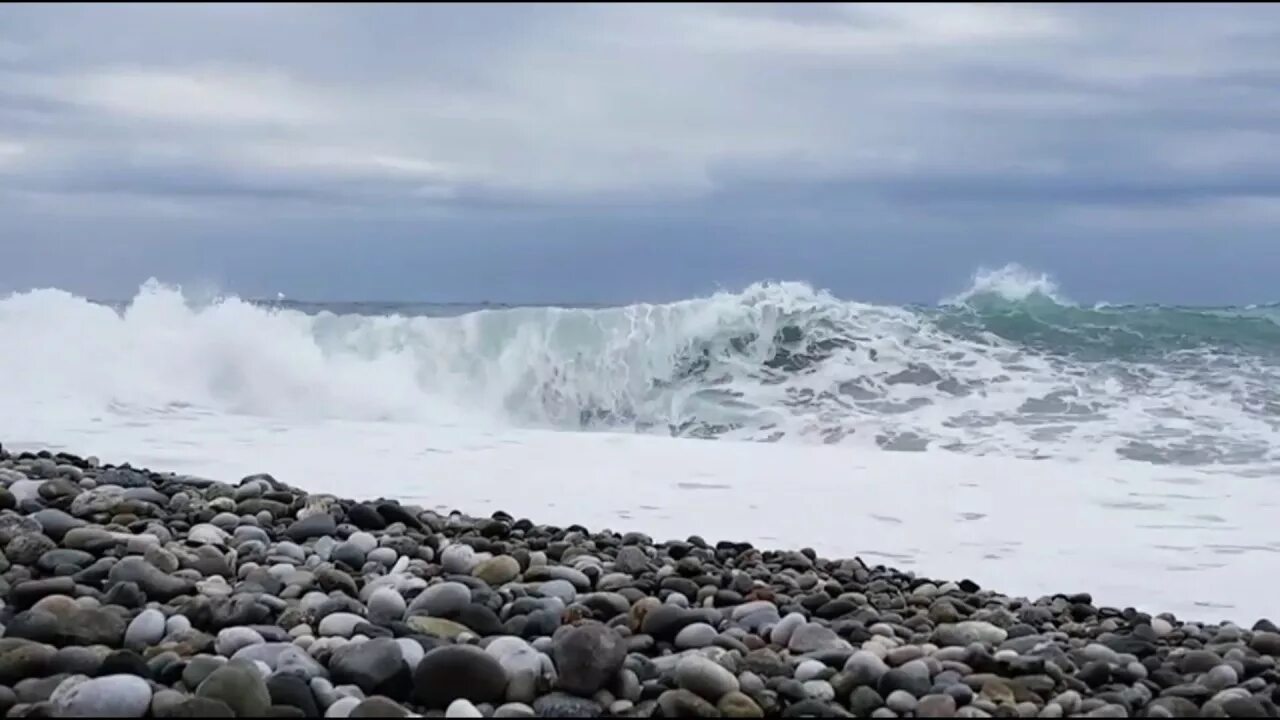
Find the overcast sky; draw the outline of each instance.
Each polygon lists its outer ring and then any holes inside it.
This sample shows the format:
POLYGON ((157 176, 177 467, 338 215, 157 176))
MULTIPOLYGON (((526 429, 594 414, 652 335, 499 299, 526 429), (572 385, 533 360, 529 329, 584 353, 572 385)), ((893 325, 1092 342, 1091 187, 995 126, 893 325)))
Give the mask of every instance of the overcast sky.
POLYGON ((853 299, 927 302, 955 293, 977 267, 1016 262, 1051 274, 1078 300, 1220 303, 1280 300, 1280 10, 1277 6, 643 5, 466 6, 366 5, 5 5, 0 6, 0 292, 51 285, 98 296, 126 297, 149 277, 254 295, 286 295, 319 299, 659 301, 765 279, 805 280, 853 299))

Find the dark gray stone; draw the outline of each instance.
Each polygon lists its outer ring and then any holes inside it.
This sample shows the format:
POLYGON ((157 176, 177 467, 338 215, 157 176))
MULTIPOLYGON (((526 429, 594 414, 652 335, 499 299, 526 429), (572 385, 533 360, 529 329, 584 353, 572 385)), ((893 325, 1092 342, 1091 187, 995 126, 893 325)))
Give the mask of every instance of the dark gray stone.
POLYGON ((506 674, 498 661, 474 646, 453 645, 436 648, 428 652, 419 663, 413 674, 413 696, 415 701, 429 708, 443 708, 457 698, 464 698, 473 702, 498 702, 503 698, 507 681, 506 674))
POLYGON ((575 694, 589 697, 602 688, 617 673, 626 658, 626 643, 616 630, 604 625, 591 623, 577 626, 560 633, 553 642, 551 654, 558 672, 558 687, 575 694))
POLYGON ((306 518, 295 522, 283 533, 285 537, 295 542, 300 543, 312 538, 335 535, 338 528, 333 517, 326 513, 317 513, 306 518))
POLYGON ((355 684, 367 693, 371 693, 394 676, 404 668, 404 664, 401 649, 394 639, 387 638, 375 638, 362 643, 345 645, 334 651, 328 663, 328 667, 335 684, 355 684))
POLYGON ((255 668, 251 666, 233 662, 214 670, 198 687, 195 694, 201 697, 217 700, 226 704, 240 717, 252 717, 264 715, 272 703, 266 684, 255 668))

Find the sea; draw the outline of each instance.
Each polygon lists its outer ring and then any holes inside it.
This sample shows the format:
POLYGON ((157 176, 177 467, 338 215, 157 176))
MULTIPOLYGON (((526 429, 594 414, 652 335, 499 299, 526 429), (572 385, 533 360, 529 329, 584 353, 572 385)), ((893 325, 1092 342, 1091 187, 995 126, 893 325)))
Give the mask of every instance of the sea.
POLYGON ((0 298, 0 437, 8 449, 54 449, 228 481, 261 471, 308 490, 361 498, 392 497, 447 512, 506 512, 540 522, 646 532, 660 540, 699 535, 885 564, 943 580, 965 578, 1016 596, 1090 592, 1098 604, 1246 625, 1280 610, 1280 306, 1198 307, 1075 303, 1045 275, 1009 266, 977 273, 967 291, 929 303, 896 306, 863 302, 795 282, 766 282, 671 303, 617 306, 259 300, 191 291, 152 280, 128 300, 87 299, 59 289, 36 289, 0 298))

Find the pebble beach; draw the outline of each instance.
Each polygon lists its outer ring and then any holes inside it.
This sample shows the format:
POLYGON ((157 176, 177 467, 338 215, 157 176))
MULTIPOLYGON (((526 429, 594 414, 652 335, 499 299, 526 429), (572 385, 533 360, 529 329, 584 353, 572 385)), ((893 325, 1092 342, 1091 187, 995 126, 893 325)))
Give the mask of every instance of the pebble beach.
POLYGON ((1043 597, 1010 597, 962 578, 934 579, 853 558, 824 558, 808 548, 769 549, 721 538, 668 539, 525 519, 517 506, 478 518, 381 499, 358 501, 292 487, 266 474, 212 479, 107 464, 61 452, 0 452, 0 712, 9 717, 764 717, 1277 717, 1280 631, 1269 619, 1237 618, 1238 624, 1188 622, 1156 608, 1103 608, 1081 589, 1043 597))

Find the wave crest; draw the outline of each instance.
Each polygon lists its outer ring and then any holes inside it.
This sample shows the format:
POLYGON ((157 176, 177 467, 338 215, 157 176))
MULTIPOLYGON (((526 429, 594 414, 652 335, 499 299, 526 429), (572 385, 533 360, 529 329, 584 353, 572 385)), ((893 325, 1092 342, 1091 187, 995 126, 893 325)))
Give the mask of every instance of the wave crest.
POLYGON ((1249 461, 1271 456, 1280 414, 1280 331, 1265 309, 1231 312, 1166 308, 1084 308, 1067 303, 1048 277, 1013 266, 976 274, 970 288, 945 306, 908 308, 848 302, 801 283, 766 283, 680 302, 607 308, 503 308, 442 317, 402 312, 371 314, 298 309, 228 297, 191 299, 179 288, 148 281, 131 301, 115 309, 57 290, 30 291, 0 300, 0 335, 8 343, 0 358, 0 376, 17 380, 2 398, 14 407, 60 404, 81 415, 145 413, 236 413, 294 420, 380 420, 622 430, 702 437, 833 442, 911 450, 937 448, 1035 457, 1100 451, 1159 461, 1249 461))

